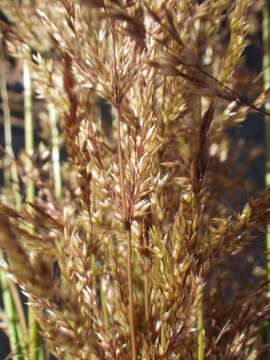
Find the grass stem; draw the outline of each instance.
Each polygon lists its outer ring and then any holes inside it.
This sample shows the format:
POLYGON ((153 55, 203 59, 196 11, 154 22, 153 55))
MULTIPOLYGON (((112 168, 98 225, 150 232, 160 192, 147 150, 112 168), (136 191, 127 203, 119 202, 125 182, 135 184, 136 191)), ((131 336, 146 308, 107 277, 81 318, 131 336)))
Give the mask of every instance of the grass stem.
POLYGON ((55 108, 53 104, 49 104, 48 106, 49 112, 49 116, 51 128, 52 140, 52 156, 53 168, 54 190, 56 202, 59 206, 61 202, 62 192, 62 188, 61 167, 60 159, 59 138, 59 134, 57 126, 57 113, 55 108))
MULTIPOLYGON (((8 321, 8 325, 9 339, 11 351, 13 355, 12 359, 18 360, 20 356, 20 350, 19 341, 17 333, 17 326, 18 320, 13 301, 8 283, 6 276, 6 275, 3 270, 1 270, 0 275, 1 289, 3 301, 5 312, 7 316, 8 321)), ((1 257, 3 256, 1 253, 1 257)))
POLYGON ((12 135, 11 124, 9 104, 7 86, 5 76, 5 71, 3 61, 4 63, 4 58, 5 57, 1 56, 1 65, 0 63, 1 69, 0 77, 1 79, 1 94, 3 111, 4 121, 4 127, 5 149, 5 153, 4 178, 4 183, 5 187, 9 187, 10 185, 11 179, 11 175, 10 171, 11 167, 11 160, 13 156, 12 145, 12 135))
POLYGON ((132 354, 132 360, 137 360, 136 338, 135 330, 134 309, 133 291, 132 284, 132 248, 131 235, 131 231, 130 229, 126 232, 128 232, 128 266, 127 264, 128 270, 128 280, 129 300, 129 312, 130 332, 131 336, 132 354))
POLYGON ((103 280, 101 277, 100 282, 100 296, 102 312, 103 316, 104 325, 107 329, 108 325, 108 314, 107 310, 105 294, 103 288, 103 280))
POLYGON ((118 144, 118 151, 119 163, 120 179, 122 196, 123 216, 123 221, 124 221, 127 234, 128 242, 128 250, 127 248, 128 256, 127 263, 128 281, 129 303, 129 317, 130 331, 132 350, 132 360, 137 360, 136 337, 135 331, 134 308, 133 290, 132 283, 132 248, 131 229, 131 225, 128 218, 126 198, 126 193, 124 181, 123 160, 122 148, 121 141, 121 122, 120 107, 117 107, 117 122, 118 144))
MULTIPOLYGON (((203 302, 202 297, 198 305, 197 320, 197 332, 198 336, 197 341, 197 360, 203 360, 204 358, 204 340, 203 317, 203 302)), ((197 222, 199 218, 199 207, 198 194, 194 192, 193 206, 192 204, 193 218, 193 231, 197 232, 197 227, 198 229, 199 225, 197 222)), ((194 99, 195 107, 194 114, 194 118, 195 122, 201 121, 202 115, 202 100, 200 97, 196 96, 194 99)), ((195 243, 197 247, 198 243, 197 245, 198 238, 195 243)))
POLYGON ((199 305, 198 314, 198 322, 197 326, 198 334, 198 360, 203 360, 204 358, 204 338, 203 319, 203 311, 202 300, 201 300, 199 305))
MULTIPOLYGON (((27 157, 27 163, 26 165, 28 174, 33 174, 32 173, 33 166, 32 163, 32 157, 34 153, 34 130, 33 126, 32 103, 32 91, 30 71, 28 65, 25 60, 23 64, 24 93, 24 110, 25 132, 25 149, 27 157)), ((33 309, 29 305, 28 310, 29 348, 29 360, 37 360, 38 338, 38 331, 37 324, 34 313, 33 309)), ((27 180, 26 189, 26 202, 34 202, 35 192, 35 188, 33 179, 30 175, 27 180)), ((30 207, 28 211, 31 211, 30 207)))
MULTIPOLYGON (((22 354, 26 355, 25 350, 25 345, 23 335, 23 331, 26 335, 25 319, 21 304, 16 287, 12 282, 8 280, 5 273, 1 270, 0 275, 0 280, 2 289, 3 303, 8 318, 9 336, 11 351, 15 360, 22 354)), ((0 83, 3 110, 4 122, 5 154, 6 152, 4 172, 4 184, 6 188, 11 188, 12 177, 14 170, 13 162, 12 133, 11 124, 9 103, 6 79, 5 80, 4 57, 1 53, 0 73, 1 85, 0 83)), ((15 191, 15 198, 16 206, 20 205, 16 200, 16 195, 19 196, 15 191)), ((2 48, 0 52, 4 52, 2 48)))
POLYGON ((145 318, 147 326, 148 328, 149 324, 149 287, 149 259, 147 258, 146 257, 144 261, 145 263, 145 269, 144 284, 144 288, 145 306, 145 318))

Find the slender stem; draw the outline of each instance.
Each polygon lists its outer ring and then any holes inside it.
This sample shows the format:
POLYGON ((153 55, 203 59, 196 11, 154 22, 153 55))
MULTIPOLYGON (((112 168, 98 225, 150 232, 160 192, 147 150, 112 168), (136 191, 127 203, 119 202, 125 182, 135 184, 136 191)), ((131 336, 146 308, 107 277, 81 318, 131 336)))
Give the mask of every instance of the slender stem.
POLYGON ((5 186, 9 187, 10 186, 11 174, 10 175, 11 158, 13 157, 12 144, 12 137, 11 124, 9 104, 7 86, 5 76, 5 71, 3 62, 4 60, 3 56, 1 56, 1 72, 0 76, 1 80, 1 92, 2 102, 4 121, 4 128, 5 146, 5 150, 6 154, 5 158, 4 175, 4 182, 5 186))
POLYGON ((120 181, 122 197, 123 214, 122 215, 124 222, 128 221, 127 205, 126 198, 126 192, 124 180, 123 160, 122 146, 121 143, 121 123, 120 110, 118 106, 117 108, 117 125, 118 145, 118 149, 119 165, 120 177, 120 181))
MULTIPOLYGON (((197 332, 198 336, 197 341, 197 360, 204 360, 204 337, 203 316, 203 295, 200 300, 198 305, 197 318, 197 332)), ((194 231, 197 231, 197 227, 198 215, 196 212, 198 208, 198 202, 197 195, 194 194, 193 209, 193 227, 194 231)))
POLYGON ((164 320, 163 315, 165 311, 164 310, 164 298, 162 295, 161 300, 160 314, 161 320, 161 347, 163 352, 165 349, 165 324, 164 320))
MULTIPOLYGON (((1 80, 1 93, 3 110, 4 120, 5 151, 6 151, 5 163, 4 172, 4 183, 5 187, 10 187, 10 167, 7 161, 10 162, 10 159, 12 151, 12 147, 10 112, 8 101, 8 95, 6 82, 4 74, 4 66, 3 62, 5 57, 1 56, 1 64, 0 62, 1 70, 0 78, 1 80)), ((18 338, 16 328, 16 314, 11 294, 5 274, 3 270, 1 270, 0 275, 0 279, 2 290, 3 299, 4 307, 8 317, 8 321, 9 337, 11 350, 14 354, 18 351, 18 338)), ((19 357, 15 354, 13 358, 17 359, 19 357)), ((0 256, 3 257, 2 251, 0 256)))
MULTIPOLYGON (((92 220, 92 212, 95 212, 96 208, 96 202, 95 200, 96 196, 95 185, 96 184, 92 183, 91 193, 92 197, 91 205, 89 209, 90 230, 91 234, 91 241, 94 241, 95 231, 95 226, 92 220)), ((103 287, 103 280, 101 276, 100 279, 100 296, 102 312, 103 317, 104 325, 107 329, 108 325, 108 312, 106 303, 106 299, 103 287)), ((91 267, 93 275, 92 274, 93 288, 96 292, 97 289, 96 272, 96 258, 94 254, 92 254, 91 257, 91 267)))
MULTIPOLYGON (((1 92, 4 120, 5 151, 7 156, 8 161, 5 168, 4 175, 4 183, 6 187, 10 186, 14 190, 13 192, 15 199, 15 204, 18 211, 21 207, 21 198, 20 196, 18 175, 16 163, 14 157, 12 142, 12 132, 11 125, 9 104, 7 86, 5 78, 5 74, 2 61, 1 63, 1 92)), ((27 337, 27 328, 24 314, 22 304, 19 297, 17 289, 13 282, 7 280, 7 284, 2 286, 8 286, 10 291, 12 300, 12 304, 8 305, 9 307, 14 306, 14 312, 17 311, 18 318, 19 320, 16 324, 16 328, 18 339, 21 349, 21 350, 25 357, 27 354, 26 347, 27 337)), ((6 295, 4 302, 8 299, 8 295, 6 295)), ((12 352, 14 348, 11 346, 12 352)), ((19 346, 17 344, 16 348, 19 346)))
MULTIPOLYGON (((22 304, 17 290, 16 287, 12 281, 8 280, 8 283, 12 296, 18 317, 20 325, 17 329, 19 339, 21 346, 21 347, 25 349, 25 345, 27 342, 27 326, 25 317, 22 304)), ((27 351, 23 351, 25 356, 27 351)))
POLYGON ((107 15, 110 29, 111 37, 113 52, 113 63, 114 81, 115 103, 116 110, 117 116, 117 128, 118 146, 119 168, 120 174, 120 178, 122 197, 123 212, 122 217, 125 223, 127 223, 128 219, 126 196, 126 193, 124 181, 123 161, 123 157, 121 141, 121 122, 120 105, 120 101, 118 92, 117 69, 116 56, 115 39, 115 35, 113 25, 110 17, 105 6, 105 11, 107 15))
POLYGON ((59 139, 59 134, 57 126, 57 113, 55 108, 53 104, 49 104, 48 106, 49 112, 49 116, 51 128, 52 140, 52 154, 53 168, 54 188, 55 198, 58 205, 60 205, 61 201, 62 193, 62 189, 61 168, 60 160, 59 139))
MULTIPOLYGON (((17 324, 18 320, 13 301, 8 284, 6 277, 6 275, 3 270, 0 273, 0 279, 2 292, 3 302, 6 315, 7 313, 8 323, 9 339, 11 351, 15 360, 18 360, 20 356, 19 343, 17 333, 17 324)), ((1 253, 1 257, 3 256, 1 253)))
MULTIPOLYGON (((198 336, 197 341, 197 360, 203 360, 204 358, 204 339, 203 318, 203 302, 202 297, 198 305, 197 320, 197 332, 198 336)), ((197 232, 197 227, 200 225, 197 223, 199 215, 199 207, 198 194, 194 194, 193 205, 192 204, 193 210, 193 231, 197 232)), ((201 119, 201 115, 202 109, 201 99, 197 96, 195 99, 196 106, 195 117, 197 119, 201 119)), ((198 246, 197 241, 196 239, 195 247, 196 246, 198 246)))
POLYGON ((123 215, 122 215, 125 225, 127 234, 128 242, 128 260, 127 265, 128 279, 129 301, 129 316, 130 330, 132 350, 132 360, 137 360, 136 337, 135 331, 134 310, 134 304, 132 282, 132 252, 131 229, 131 225, 128 218, 127 206, 126 197, 126 193, 124 179, 123 162, 123 158, 121 142, 121 122, 120 107, 117 107, 117 121, 118 143, 118 150, 119 164, 120 178, 122 198, 123 215))
POLYGON ((13 157, 11 164, 11 187, 14 195, 15 201, 15 205, 17 210, 20 210, 21 208, 22 201, 20 191, 19 179, 16 162, 14 158, 13 157))
POLYGON ((110 29, 112 45, 113 55, 113 62, 115 101, 115 105, 117 117, 117 128, 118 150, 119 165, 120 177, 120 182, 122 197, 122 219, 124 223, 127 234, 128 242, 128 260, 127 264, 128 280, 129 304, 129 319, 130 331, 132 350, 132 360, 137 360, 136 337, 135 331, 134 308, 133 290, 132 283, 132 250, 131 227, 131 223, 128 212, 127 207, 127 199, 124 178, 123 155, 122 151, 121 130, 121 120, 120 107, 121 101, 119 97, 117 83, 117 70, 116 55, 115 38, 115 34, 112 22, 110 17, 107 11, 106 7, 104 7, 105 12, 107 15, 110 29))
MULTIPOLYGON (((149 319, 150 321, 149 314, 149 261, 148 257, 145 257, 144 260, 144 297, 145 319, 147 327, 149 326, 149 319)), ((144 240, 144 246, 146 247, 148 246, 148 242, 146 238, 147 234, 145 233, 144 240)), ((144 231, 145 232, 145 228, 144 231)))
POLYGON ((100 295, 101 305, 103 317, 104 324, 105 328, 108 328, 108 314, 107 310, 105 294, 103 288, 103 280, 101 277, 100 282, 100 295))
POLYGON ((128 279, 129 299, 129 313, 130 331, 131 335, 132 353, 132 360, 137 360, 136 338, 135 330, 134 309, 133 291, 132 284, 132 250, 131 233, 131 229, 127 230, 128 234, 128 266, 127 264, 128 272, 128 279))
MULTIPOLYGON (((27 173, 31 175, 27 178, 26 191, 26 202, 34 202, 35 191, 34 182, 31 176, 33 167, 32 162, 32 157, 34 153, 34 131, 33 127, 32 106, 32 90, 30 73, 28 65, 25 61, 23 64, 24 91, 24 110, 25 132, 25 149, 27 156, 27 161, 26 165, 27 169, 27 173)), ((38 334, 37 323, 35 318, 33 309, 29 305, 28 310, 28 317, 29 339, 29 360, 37 360, 38 338, 38 334)), ((28 210, 31 211, 31 208, 28 210)))
MULTIPOLYGON (((197 341, 197 360, 204 360, 204 340, 203 317, 203 302, 202 297, 198 305, 197 318, 197 332, 198 336, 197 341)), ((194 121, 196 125, 201 121, 202 115, 202 98, 199 96, 194 96, 194 121)), ((197 232, 197 228, 199 224, 197 224, 199 211, 199 207, 198 194, 194 192, 194 197, 192 206, 193 216, 193 231, 197 232)), ((196 25, 198 32, 200 32, 200 21, 196 25)), ((195 245, 198 246, 197 239, 195 245)), ((197 57, 200 58, 199 52, 197 57)))
POLYGON ((45 349, 41 347, 39 347, 37 353, 38 360, 44 360, 45 356, 45 349))
POLYGON ((145 258, 145 274, 144 278, 145 282, 144 284, 145 306, 145 318, 147 326, 149 325, 149 289, 149 260, 146 256, 145 258))
MULTIPOLYGON (((49 116, 50 125, 51 129, 52 141, 52 156, 53 170, 54 192, 55 199, 58 206, 62 205, 61 204, 62 196, 62 188, 61 165, 60 159, 59 138, 59 133, 57 125, 58 116, 57 118, 57 112, 53 104, 48 104, 49 116)), ((48 347, 45 341, 44 352, 39 350, 38 360, 42 360, 45 357, 49 357, 48 347)))
MULTIPOLYGON (((150 327, 149 326, 150 316, 149 311, 150 307, 149 300, 149 260, 147 256, 145 256, 144 259, 144 298, 145 314, 146 328, 150 327)), ((143 220, 141 223, 141 228, 143 239, 143 245, 147 250, 149 241, 148 236, 148 230, 143 220)))
MULTIPOLYGON (((0 274, 4 307, 8 317, 9 335, 11 351, 12 351, 14 359, 18 358, 21 352, 26 356, 23 334, 26 334, 25 318, 22 310, 22 306, 18 294, 18 292, 14 284, 6 278, 5 272, 1 270, 0 274)), ((5 76, 4 61, 4 57, 1 53, 0 73, 2 105, 3 106, 4 124, 5 149, 6 155, 6 162, 4 170, 4 181, 5 187, 11 187, 11 180, 14 172, 13 159, 14 158, 12 146, 12 135, 9 104, 7 86, 5 76)), ((19 205, 16 199, 19 194, 15 191, 15 199, 17 207, 19 205)))
POLYGON ((203 318, 203 311, 202 300, 200 301, 198 312, 198 322, 197 326, 198 334, 198 360, 203 360, 204 358, 204 337, 203 318))
POLYGON ((96 268, 95 255, 91 255, 91 267, 93 275, 92 276, 93 282, 92 286, 95 291, 96 291, 97 286, 96 279, 96 268))

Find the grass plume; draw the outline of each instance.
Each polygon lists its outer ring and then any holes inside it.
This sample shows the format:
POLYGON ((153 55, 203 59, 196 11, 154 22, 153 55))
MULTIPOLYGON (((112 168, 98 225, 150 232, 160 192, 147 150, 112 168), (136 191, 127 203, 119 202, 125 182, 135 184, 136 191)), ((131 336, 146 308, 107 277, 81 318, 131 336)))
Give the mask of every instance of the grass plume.
MULTIPOLYGON (((240 206, 245 185, 243 175, 253 158, 254 153, 246 154, 243 167, 235 165, 242 150, 241 143, 233 145, 226 129, 242 122, 250 110, 268 115, 268 111, 260 108, 266 102, 267 90, 251 92, 250 98, 244 97, 240 79, 234 76, 248 40, 250 1, 174 1, 78 0, 36 1, 33 5, 22 8, 15 1, 3 0, 3 8, 10 21, 8 26, 1 25, 10 54, 30 65, 34 94, 40 100, 39 127, 42 143, 38 146, 31 145, 31 179, 36 183, 36 195, 26 199, 19 211, 3 197, 0 204, 0 244, 7 257, 2 259, 1 266, 24 291, 39 324, 41 334, 50 353, 59 359, 164 359, 257 359, 264 351, 259 340, 261 320, 269 320, 270 312, 266 289, 268 285, 264 276, 260 276, 258 282, 249 293, 244 289, 233 294, 224 306, 217 307, 225 298, 222 277, 218 270, 231 256, 241 252, 270 222, 270 192, 268 188, 258 193, 252 188, 244 206, 240 206), (101 100, 106 102, 110 110, 109 122, 98 105, 101 100), (226 204, 228 197, 238 202, 238 211, 226 204), (60 161, 59 152, 66 153, 66 159, 60 161)), ((23 156, 19 159, 21 184, 28 186, 27 162, 23 156)))

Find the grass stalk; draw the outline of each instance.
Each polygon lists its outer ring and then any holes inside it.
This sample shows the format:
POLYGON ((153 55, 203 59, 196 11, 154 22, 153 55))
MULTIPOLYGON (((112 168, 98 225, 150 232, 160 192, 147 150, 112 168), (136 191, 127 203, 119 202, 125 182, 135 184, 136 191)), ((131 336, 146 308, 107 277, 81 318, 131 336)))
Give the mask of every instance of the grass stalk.
MULTIPOLYGON (((24 61, 23 66, 24 94, 24 110, 25 132, 25 149, 27 156, 27 170, 28 174, 32 173, 32 157, 34 153, 34 130, 33 126, 32 103, 32 91, 30 71, 28 64, 24 61)), ((28 318, 29 340, 29 360, 37 360, 38 338, 38 331, 37 324, 33 310, 30 305, 28 308, 28 318)), ((35 188, 33 179, 30 175, 27 180, 26 189, 26 202, 34 202, 35 192, 35 188)), ((31 211, 30 207, 28 211, 31 211)))
POLYGON ((21 300, 16 287, 12 281, 8 280, 8 283, 10 291, 12 295, 12 297, 16 311, 17 317, 18 315, 17 332, 19 341, 23 355, 26 356, 27 354, 27 350, 26 346, 27 340, 27 326, 23 308, 21 300))
POLYGON ((103 316, 104 325, 107 329, 108 325, 108 315, 106 301, 105 294, 103 288, 103 280, 101 277, 100 292, 100 296, 102 312, 103 316))
POLYGON ((52 156, 53 168, 54 190, 55 198, 58 205, 60 205, 61 201, 62 193, 62 187, 61 168, 60 159, 59 138, 59 132, 57 126, 57 113, 55 108, 53 104, 49 104, 48 106, 49 112, 49 116, 51 129, 52 139, 52 156))
MULTIPOLYGON (((23 331, 25 335, 26 333, 25 319, 21 304, 16 287, 12 282, 8 280, 5 273, 1 270, 0 274, 3 300, 4 307, 7 314, 8 320, 9 336, 11 351, 15 360, 19 358, 20 354, 25 353, 25 345, 23 335, 23 331)), ((14 170, 14 166, 12 166, 14 156, 12 146, 12 134, 9 104, 7 86, 5 76, 4 62, 4 57, 1 56, 0 72, 1 84, 1 93, 3 110, 4 122, 5 154, 6 152, 4 172, 4 184, 6 188, 10 188, 12 177, 14 170)), ((15 192, 15 198, 16 206, 19 205, 16 195, 20 194, 15 192)), ((16 171, 16 164, 15 169, 16 171)))
MULTIPOLYGON (((11 351, 13 355, 13 359, 18 360, 20 355, 19 345, 19 341, 17 333, 17 326, 18 320, 15 309, 14 305, 9 286, 7 280, 6 275, 3 270, 0 273, 1 289, 3 301, 5 312, 7 316, 8 322, 8 327, 9 339, 11 351)), ((1 256, 2 258, 2 253, 1 256)))
POLYGON ((164 351, 165 345, 165 325, 163 317, 164 311, 164 297, 162 297, 161 300, 160 314, 161 320, 161 345, 162 351, 164 351))
MULTIPOLYGON (((204 360, 204 338, 203 317, 203 295, 200 300, 198 305, 197 320, 197 332, 198 336, 197 341, 197 360, 204 360)), ((194 100, 195 106, 193 107, 197 110, 194 111, 194 118, 195 122, 198 122, 198 118, 201 122, 202 114, 202 100, 200 97, 196 96, 194 100)), ((199 209, 198 198, 198 194, 194 194, 193 207, 192 212, 193 210, 193 227, 194 231, 198 231, 196 229, 198 225, 197 222, 199 209)))
POLYGON ((115 104, 117 120, 117 146, 119 163, 120 181, 121 192, 122 202, 122 218, 126 230, 128 243, 127 248, 127 263, 128 283, 129 305, 129 322, 131 342, 132 352, 132 360, 137 360, 136 337, 135 331, 134 308, 133 290, 132 281, 132 246, 131 227, 131 223, 128 215, 127 206, 127 200, 125 184, 124 175, 123 157, 121 135, 121 124, 120 101, 117 92, 117 70, 116 59, 115 38, 115 34, 114 29, 109 15, 105 7, 105 11, 107 15, 111 34, 112 45, 113 51, 113 63, 115 94, 115 104))
POLYGON ((203 317, 203 311, 202 300, 201 300, 199 305, 198 314, 198 322, 197 326, 198 334, 198 360, 203 360, 204 358, 204 340, 203 317))
POLYGON ((150 319, 149 318, 149 262, 148 258, 145 258, 144 263, 145 261, 145 267, 144 274, 145 272, 144 281, 144 285, 145 309, 145 318, 147 326, 148 328, 150 319))
POLYGON ((137 360, 136 338, 135 330, 134 309, 133 291, 132 284, 132 250, 131 233, 131 229, 127 229, 128 237, 128 262, 127 266, 128 274, 128 280, 129 300, 129 312, 130 332, 131 336, 132 354, 132 360, 137 360))
MULTIPOLYGON (((53 104, 48 104, 49 118, 51 130, 52 142, 52 159, 54 190, 54 194, 57 205, 60 206, 62 199, 62 186, 61 165, 60 158, 59 137, 59 133, 57 123, 58 119, 57 112, 53 104)), ((49 352, 45 342, 45 358, 49 358, 49 352)), ((38 360, 43 360, 44 356, 42 351, 39 351, 38 360)))
POLYGON ((5 187, 10 187, 11 179, 11 175, 10 171, 11 167, 11 158, 13 157, 12 144, 12 135, 11 124, 9 104, 7 86, 5 76, 5 71, 3 62, 4 60, 2 56, 1 57, 1 71, 0 75, 1 79, 1 92, 2 102, 4 121, 4 128, 5 150, 6 155, 5 153, 4 179, 4 183, 5 187))
MULTIPOLYGON (((104 279, 100 278, 100 297, 102 313, 103 317, 104 325, 107 329, 109 323, 108 318, 108 314, 106 302, 106 299, 103 287, 103 280, 104 279)), ((93 288, 96 292, 97 288, 96 271, 96 257, 93 253, 91 256, 91 267, 93 274, 92 278, 93 282, 93 288)), ((95 226, 92 220, 92 216, 90 211, 89 213, 90 224, 91 230, 91 237, 93 241, 95 234, 94 226, 95 226)), ((95 186, 96 185, 92 184, 92 205, 94 212, 96 207, 95 198, 96 194, 95 193, 95 186)))
POLYGON ((134 308, 133 290, 132 281, 132 248, 131 229, 131 225, 128 218, 126 198, 126 193, 124 181, 123 160, 122 148, 121 141, 121 122, 120 107, 117 107, 117 123, 118 145, 119 168, 120 174, 120 178, 122 198, 123 208, 123 218, 127 234, 128 244, 127 253, 128 251, 127 258, 127 264, 128 282, 129 304, 129 320, 131 341, 132 351, 132 360, 137 360, 136 337, 135 331, 134 308))

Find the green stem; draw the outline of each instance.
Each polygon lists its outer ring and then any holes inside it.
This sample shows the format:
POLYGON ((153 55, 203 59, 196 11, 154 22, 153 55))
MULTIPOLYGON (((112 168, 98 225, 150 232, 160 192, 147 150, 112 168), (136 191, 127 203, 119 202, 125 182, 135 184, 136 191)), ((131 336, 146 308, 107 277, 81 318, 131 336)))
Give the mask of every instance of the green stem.
POLYGON ((162 352, 164 351, 165 347, 165 325, 163 317, 164 311, 164 298, 162 295, 161 300, 160 314, 161 318, 161 344, 162 352))
MULTIPOLYGON (((26 169, 28 174, 30 174, 27 180, 26 189, 26 202, 34 202, 35 192, 34 182, 31 175, 33 167, 32 161, 32 157, 34 153, 34 130, 33 126, 32 105, 32 91, 30 71, 27 63, 25 61, 23 67, 24 89, 24 110, 25 132, 25 149, 27 156, 26 169)), ((29 339, 29 360, 37 360, 38 338, 38 333, 37 324, 33 310, 30 305, 28 308, 28 317, 29 339)), ((30 207, 28 211, 31 211, 30 207)))
MULTIPOLYGON (((197 332, 198 336, 197 341, 197 360, 204 360, 204 339, 203 318, 203 300, 201 299, 198 305, 197 320, 197 332)), ((197 222, 198 221, 199 207, 198 198, 198 194, 194 194, 194 197, 192 205, 193 219, 193 231, 198 231, 196 230, 199 225, 197 222)), ((201 120, 202 108, 202 99, 198 97, 195 97, 195 108, 194 113, 195 121, 201 120)), ((198 245, 196 239, 196 246, 198 245)))
POLYGON ((204 338, 203 319, 203 312, 202 299, 199 304, 198 315, 198 322, 197 326, 198 334, 198 360, 203 360, 204 358, 204 338))
MULTIPOLYGON (((0 273, 0 278, 2 294, 4 307, 8 320, 8 325, 9 339, 11 351, 13 355, 12 358, 16 360, 19 360, 20 355, 20 346, 18 337, 17 333, 17 329, 18 317, 17 317, 13 301, 8 284, 6 277, 6 275, 3 270, 0 273)), ((3 256, 1 253, 1 257, 3 256)))
POLYGON ((26 346, 27 342, 27 326, 25 317, 22 303, 17 289, 14 283, 11 281, 7 279, 8 284, 12 297, 16 311, 16 315, 18 316, 18 321, 16 325, 17 334, 21 352, 24 357, 26 358, 28 353, 27 352, 28 350, 26 346))
POLYGON ((10 175, 11 158, 13 157, 12 144, 12 139, 11 124, 9 104, 7 86, 5 76, 5 71, 3 63, 4 59, 2 55, 1 57, 1 75, 0 73, 1 81, 1 91, 2 103, 4 119, 4 129, 5 145, 5 149, 6 157, 5 155, 4 177, 4 183, 6 187, 10 187, 11 173, 10 175))
POLYGON ((101 277, 100 282, 101 280, 100 289, 100 293, 101 303, 103 318, 105 328, 108 328, 108 314, 107 309, 106 300, 103 288, 103 280, 101 277))
POLYGON ((146 258, 144 260, 144 296, 145 304, 144 302, 145 310, 145 319, 147 326, 148 329, 149 325, 149 320, 150 322, 149 315, 149 260, 150 259, 146 258))
MULTIPOLYGON (((14 297, 18 298, 17 290, 14 284, 8 281, 5 274, 3 270, 0 273, 0 279, 2 290, 4 308, 8 318, 9 337, 11 350, 14 359, 18 359, 21 352, 25 352, 25 348, 24 339, 22 333, 22 329, 16 311, 16 307, 14 301, 14 297)), ((6 188, 10 188, 13 169, 12 163, 14 158, 12 146, 12 134, 11 125, 9 104, 7 86, 5 76, 4 61, 4 57, 1 53, 0 75, 1 83, 1 92, 4 121, 4 126, 5 148, 6 158, 4 172, 4 184, 6 188)), ((20 321, 24 321, 24 314, 20 321)), ((2 251, 0 256, 3 257, 2 251)), ((16 192, 15 194, 15 201, 16 199, 16 192)))
POLYGON ((94 290, 96 291, 97 286, 96 281, 96 270, 95 255, 91 255, 91 268, 93 273, 92 277, 93 281, 93 284, 92 285, 94 290))

